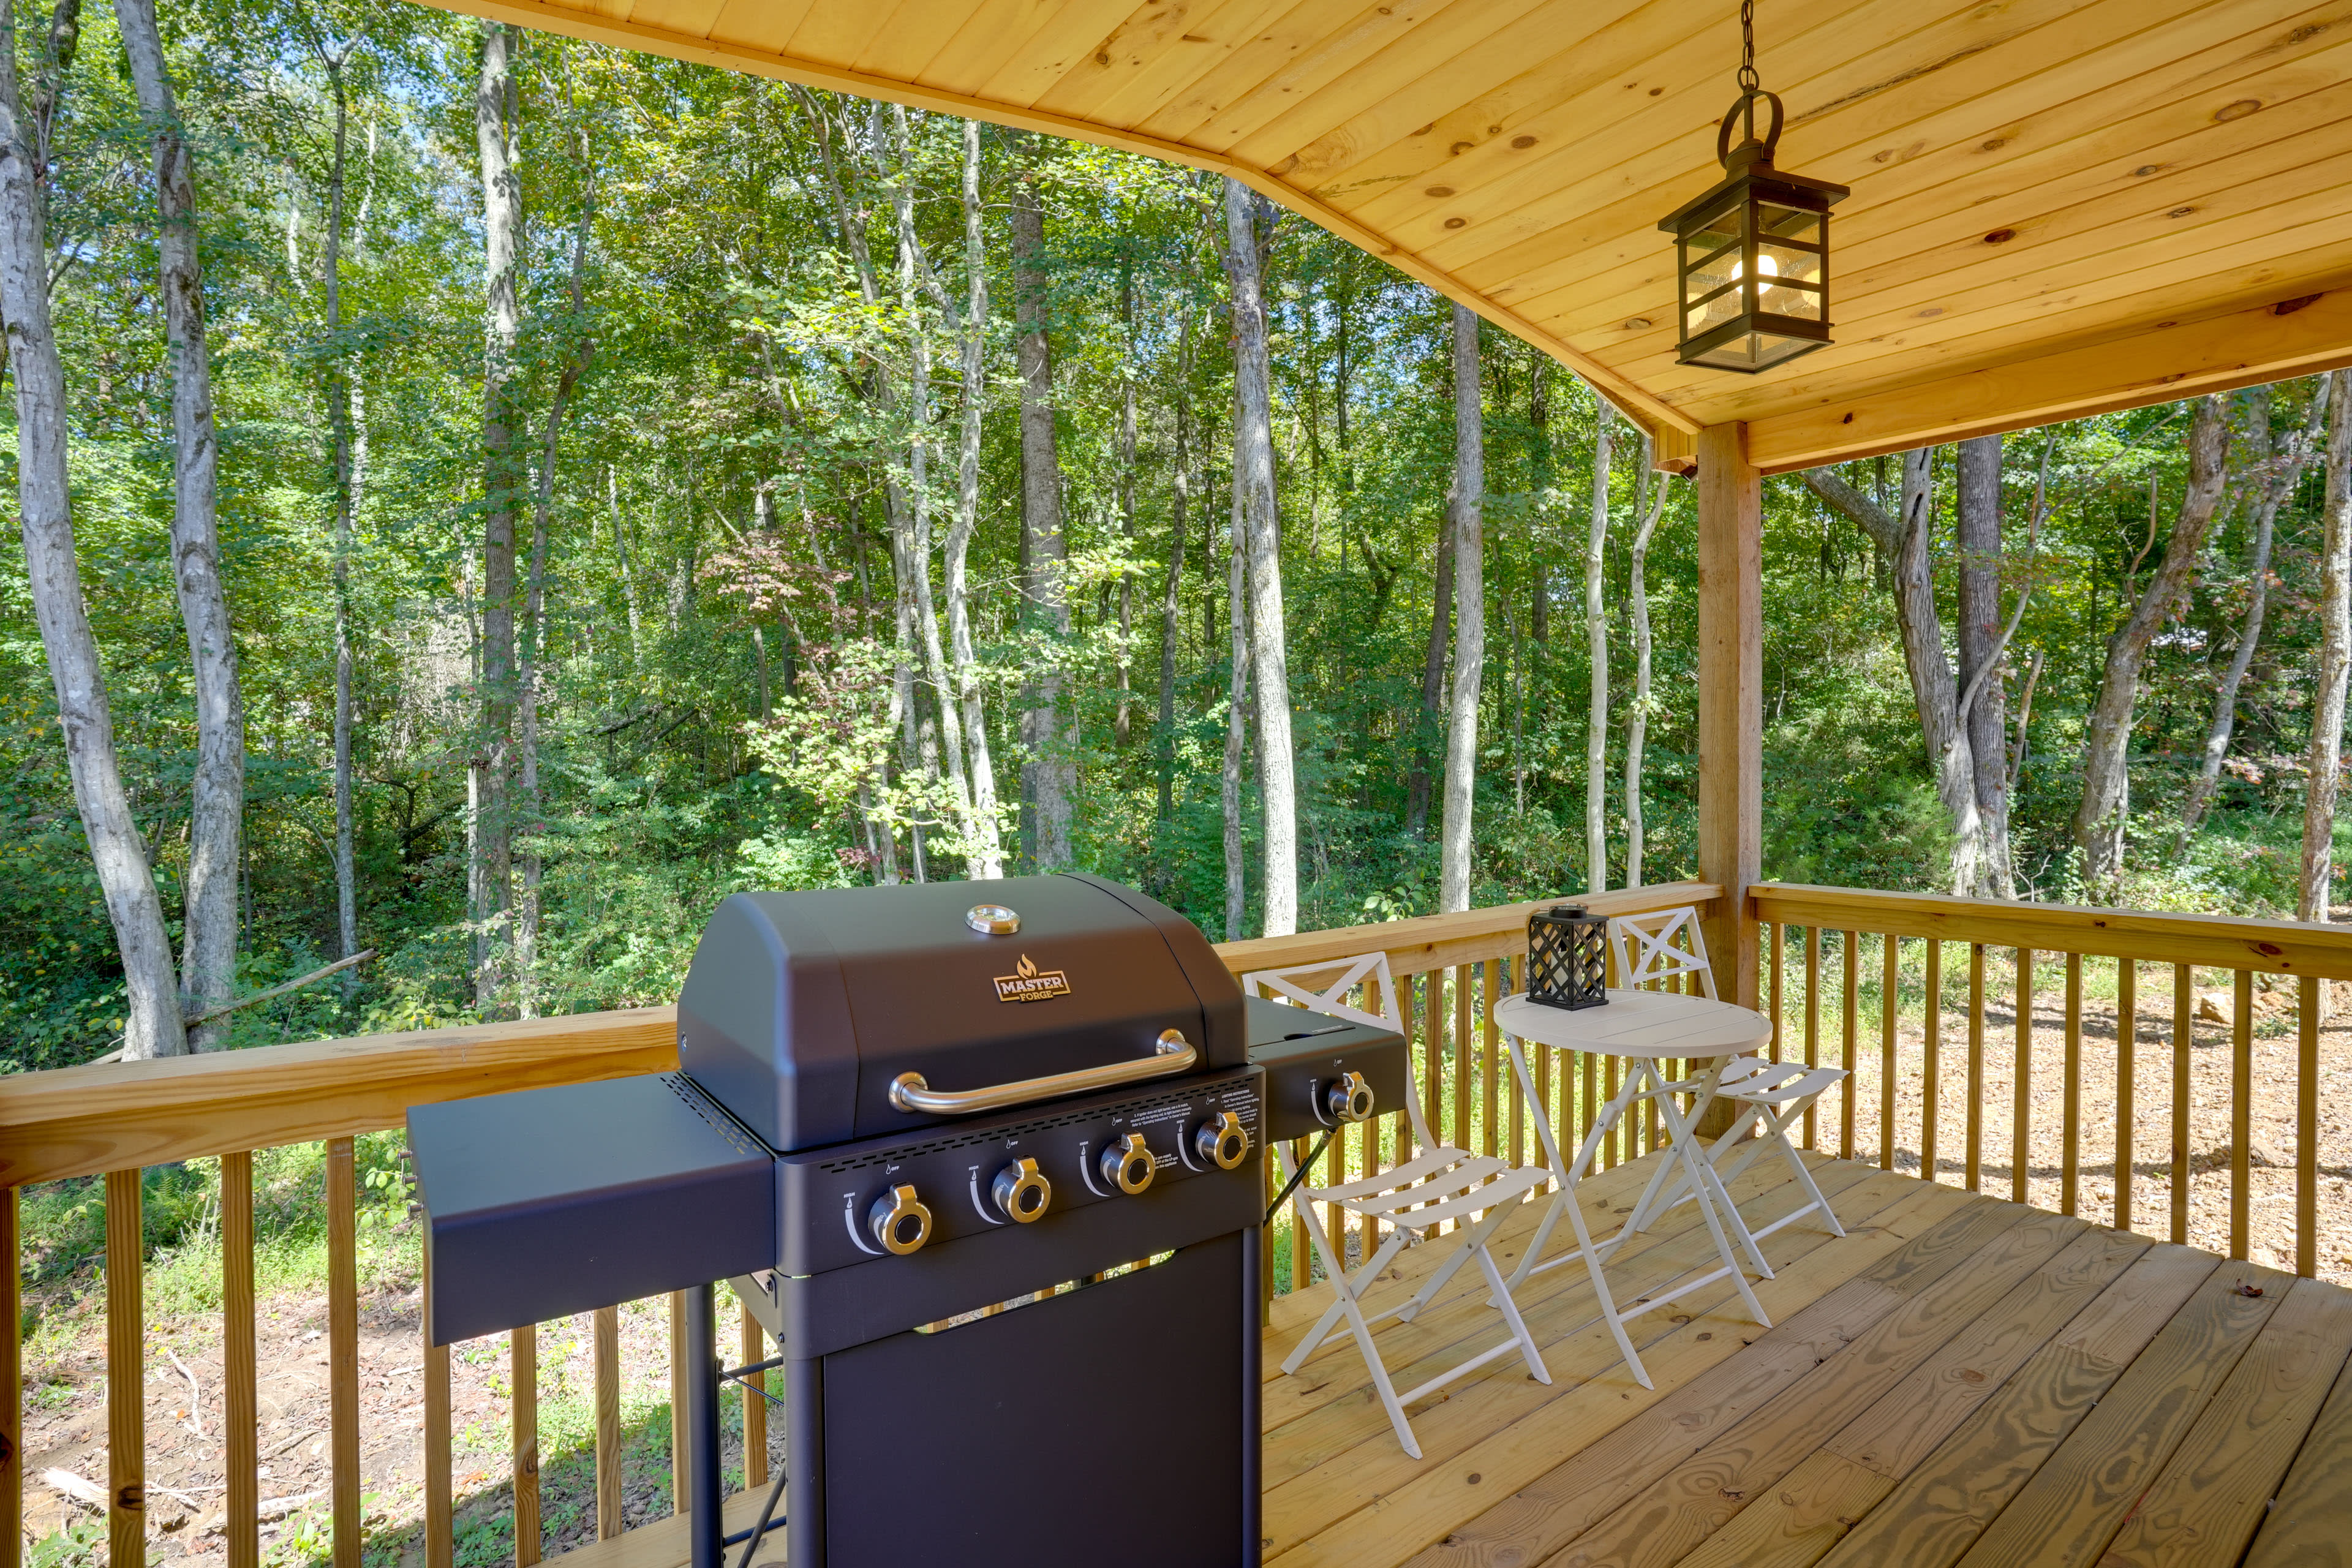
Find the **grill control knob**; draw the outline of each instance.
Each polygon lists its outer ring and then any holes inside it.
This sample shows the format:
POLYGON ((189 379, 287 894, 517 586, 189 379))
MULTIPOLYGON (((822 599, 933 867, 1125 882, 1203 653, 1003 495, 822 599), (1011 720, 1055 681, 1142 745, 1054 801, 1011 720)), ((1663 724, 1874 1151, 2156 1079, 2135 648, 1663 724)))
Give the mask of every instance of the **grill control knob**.
POLYGON ((1000 1209, 1011 1219, 1026 1225, 1045 1215, 1051 1202, 1051 1185, 1034 1158, 1024 1157, 1004 1167, 995 1177, 991 1191, 1000 1209))
POLYGON ((1129 1133, 1117 1142, 1104 1149, 1099 1157, 1099 1166, 1103 1178, 1129 1195, 1139 1194, 1150 1186, 1156 1173, 1157 1163, 1142 1134, 1129 1133))
POLYGON ((928 1207, 919 1201, 914 1186, 901 1184, 875 1200, 869 1210, 869 1226, 877 1241, 891 1254, 905 1256, 919 1250, 929 1239, 933 1219, 928 1207))
POLYGON ((1238 1116, 1229 1110, 1219 1113, 1194 1132, 1194 1147, 1201 1157, 1227 1171, 1236 1168, 1244 1161, 1250 1150, 1249 1137, 1238 1116))
POLYGON ((1361 1122, 1370 1119, 1374 1112, 1375 1092, 1360 1072, 1349 1071, 1332 1082, 1326 1090, 1326 1104, 1333 1118, 1343 1122, 1361 1122))

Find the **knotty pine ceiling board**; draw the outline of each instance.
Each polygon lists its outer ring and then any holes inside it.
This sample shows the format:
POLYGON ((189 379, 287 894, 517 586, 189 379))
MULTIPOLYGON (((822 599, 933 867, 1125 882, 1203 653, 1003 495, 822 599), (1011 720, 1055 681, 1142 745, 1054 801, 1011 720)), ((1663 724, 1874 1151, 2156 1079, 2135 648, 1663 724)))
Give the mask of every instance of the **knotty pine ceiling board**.
POLYGON ((1858 453, 1945 426, 1922 388, 1965 376, 1972 424, 1998 421, 2002 396, 2042 417, 2063 395, 2103 406, 2163 387, 2146 369, 2176 344, 2199 384, 2352 358, 2346 310, 2304 310, 2285 295, 2352 284, 2352 0, 1760 0, 1757 65, 1788 107, 1780 164, 1853 187, 1832 224, 1833 345, 1757 378, 1692 370, 1675 363, 1672 246, 1655 222, 1719 177, 1712 152, 1738 56, 1735 6, 1717 0, 431 0, 449 9, 1126 149, 1234 175, 1556 355, 1653 430, 1686 432, 1728 419, 1772 424, 1771 450, 1815 456, 1849 426, 1858 453), (2221 321, 2275 304, 2254 358, 2231 370, 2221 321), (2132 388, 2100 384, 2098 343, 2131 343, 2132 388))

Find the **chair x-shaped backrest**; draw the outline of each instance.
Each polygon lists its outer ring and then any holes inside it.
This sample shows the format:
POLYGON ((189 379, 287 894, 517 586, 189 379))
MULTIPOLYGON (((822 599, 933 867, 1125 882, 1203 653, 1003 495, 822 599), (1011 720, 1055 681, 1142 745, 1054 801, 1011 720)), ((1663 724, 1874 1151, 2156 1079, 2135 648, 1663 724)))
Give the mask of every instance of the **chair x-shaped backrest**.
MULTIPOLYGON (((1377 952, 1337 960, 1247 973, 1242 979, 1244 991, 1255 994, 1261 991, 1313 1011, 1410 1036, 1385 952, 1377 952), (1370 992, 1380 1009, 1377 1014, 1349 1004, 1345 998, 1360 985, 1370 992)), ((1422 1149, 1434 1144, 1422 1120, 1418 1078, 1407 1049, 1408 1095, 1405 1109, 1422 1149)))
POLYGON ((1696 908, 1682 908, 1613 918, 1610 923, 1610 940, 1621 986, 1630 989, 1685 973, 1697 973, 1706 995, 1712 1000, 1717 994, 1696 908), (1674 945, 1675 936, 1687 928, 1690 951, 1674 945), (1628 938, 1633 951, 1629 958, 1628 938))

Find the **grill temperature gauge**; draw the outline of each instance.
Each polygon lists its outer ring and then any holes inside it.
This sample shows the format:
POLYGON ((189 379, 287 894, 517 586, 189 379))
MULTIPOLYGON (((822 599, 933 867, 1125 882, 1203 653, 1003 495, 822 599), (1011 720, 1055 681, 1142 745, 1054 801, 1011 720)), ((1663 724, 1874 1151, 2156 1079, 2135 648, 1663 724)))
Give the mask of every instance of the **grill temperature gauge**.
POLYGON ((1234 1170, 1244 1161, 1250 1149, 1250 1141, 1246 1131, 1237 1115, 1229 1110, 1218 1113, 1197 1130, 1194 1135, 1194 1148, 1201 1157, 1227 1171, 1234 1170))
POLYGON ((1024 1157, 1004 1167, 995 1177, 991 1189, 996 1204, 1008 1217, 1021 1224, 1033 1223, 1045 1213, 1051 1202, 1051 1185, 1034 1158, 1024 1157))

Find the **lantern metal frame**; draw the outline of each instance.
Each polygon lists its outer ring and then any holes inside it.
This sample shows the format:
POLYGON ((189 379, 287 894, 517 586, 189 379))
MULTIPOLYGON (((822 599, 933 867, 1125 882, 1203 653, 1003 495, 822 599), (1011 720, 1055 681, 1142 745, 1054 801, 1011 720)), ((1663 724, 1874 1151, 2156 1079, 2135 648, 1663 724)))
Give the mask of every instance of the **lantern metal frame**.
MULTIPOLYGON (((1851 192, 1845 186, 1778 169, 1774 164, 1784 113, 1779 96, 1761 88, 1753 68, 1752 30, 1746 34, 1739 97, 1719 124, 1717 153, 1727 177, 1659 223, 1660 229, 1675 236, 1679 363, 1758 374, 1830 343, 1829 208, 1851 192), (1774 264, 1776 254, 1811 259, 1812 276, 1781 272, 1774 264), (1807 296, 1813 301, 1811 316, 1765 308, 1807 296), (1731 314, 1707 319, 1727 299, 1738 305, 1731 314), (1769 121, 1761 137, 1757 125, 1759 104, 1769 108, 1769 121), (1693 279, 1719 279, 1703 288, 1694 298, 1693 279), (1745 341, 1746 357, 1723 351, 1745 341), (1745 132, 1738 146, 1731 143, 1735 124, 1745 132)), ((1750 5, 1742 5, 1743 28, 1748 24, 1750 5)))
POLYGON ((1523 978, 1526 995, 1533 1002, 1574 1011, 1607 1004, 1608 918, 1591 913, 1584 904, 1562 903, 1531 912, 1528 926, 1528 960, 1523 978))

